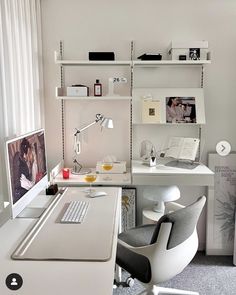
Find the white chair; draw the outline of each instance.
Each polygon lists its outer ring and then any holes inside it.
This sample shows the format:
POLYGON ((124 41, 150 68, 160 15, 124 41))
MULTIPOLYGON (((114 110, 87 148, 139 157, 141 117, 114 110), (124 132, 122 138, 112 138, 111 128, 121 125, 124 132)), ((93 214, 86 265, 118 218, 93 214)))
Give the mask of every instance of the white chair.
POLYGON ((130 273, 132 278, 136 278, 148 287, 146 290, 139 294, 165 294, 198 295, 198 292, 187 291, 168 288, 159 287, 158 284, 169 280, 181 272, 188 265, 195 255, 198 248, 198 238, 196 228, 198 220, 207 198, 203 196, 194 203, 186 207, 184 207, 176 203, 169 203, 168 206, 173 212, 166 214, 158 221, 156 225, 146 225, 135 228, 120 234, 118 242, 116 263, 122 268, 126 270, 130 273))

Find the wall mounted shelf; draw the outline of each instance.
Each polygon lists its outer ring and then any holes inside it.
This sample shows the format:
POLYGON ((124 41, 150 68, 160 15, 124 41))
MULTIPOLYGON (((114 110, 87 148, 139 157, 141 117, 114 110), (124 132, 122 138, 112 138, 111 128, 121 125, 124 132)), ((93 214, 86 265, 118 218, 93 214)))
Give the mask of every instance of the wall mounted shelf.
POLYGON ((172 66, 197 66, 211 63, 211 60, 195 60, 197 61, 191 60, 187 60, 183 61, 177 60, 169 60, 151 61, 141 61, 135 60, 134 62, 133 60, 133 65, 136 66, 157 66, 167 65, 172 66))

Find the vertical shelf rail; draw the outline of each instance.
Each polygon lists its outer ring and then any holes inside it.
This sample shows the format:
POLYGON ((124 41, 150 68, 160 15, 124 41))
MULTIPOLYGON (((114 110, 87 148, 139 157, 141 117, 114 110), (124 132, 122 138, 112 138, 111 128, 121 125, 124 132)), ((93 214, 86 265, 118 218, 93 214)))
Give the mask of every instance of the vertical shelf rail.
POLYGON ((132 147, 133 139, 133 81, 134 69, 133 65, 134 55, 134 41, 131 41, 131 48, 130 57, 131 61, 130 70, 130 97, 131 95, 130 104, 130 164, 131 170, 132 172, 132 168, 133 150, 133 145, 132 147))
MULTIPOLYGON (((198 129, 198 137, 200 141, 199 144, 198 156, 198 160, 199 162, 201 161, 202 147, 202 126, 200 125, 198 129)), ((204 86, 204 65, 202 65, 201 68, 200 86, 202 89, 204 86)))
MULTIPOLYGON (((61 100, 61 123, 62 141, 62 155, 63 161, 65 158, 65 104, 64 100, 61 100)), ((64 77, 64 68, 62 64, 60 66, 60 86, 62 89, 65 85, 64 77)), ((63 43, 64 42, 60 41, 60 57, 62 60, 63 56, 63 43)))

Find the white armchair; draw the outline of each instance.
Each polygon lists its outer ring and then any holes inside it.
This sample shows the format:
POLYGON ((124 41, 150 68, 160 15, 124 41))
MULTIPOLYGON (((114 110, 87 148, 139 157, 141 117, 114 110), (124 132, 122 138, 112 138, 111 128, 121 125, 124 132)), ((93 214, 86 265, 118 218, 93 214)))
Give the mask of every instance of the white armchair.
POLYGON ((200 293, 195 292, 159 287, 158 284, 169 280, 181 272, 188 265, 195 255, 198 248, 198 239, 196 227, 199 217, 206 200, 207 199, 203 196, 194 203, 186 207, 173 203, 168 204, 169 209, 175 211, 164 215, 155 225, 145 225, 130 230, 119 235, 117 251, 117 257, 116 261, 118 265, 129 272, 133 278, 140 280, 143 284, 147 285, 147 289, 140 294, 181 294, 196 295, 200 293))

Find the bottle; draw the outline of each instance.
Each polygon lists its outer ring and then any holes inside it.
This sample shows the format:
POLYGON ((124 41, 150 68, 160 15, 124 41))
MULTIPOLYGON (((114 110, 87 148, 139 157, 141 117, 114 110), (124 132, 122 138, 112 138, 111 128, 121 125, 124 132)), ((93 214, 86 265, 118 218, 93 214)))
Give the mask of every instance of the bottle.
POLYGON ((102 85, 99 80, 100 79, 96 79, 96 83, 94 85, 94 96, 102 96, 102 85))

